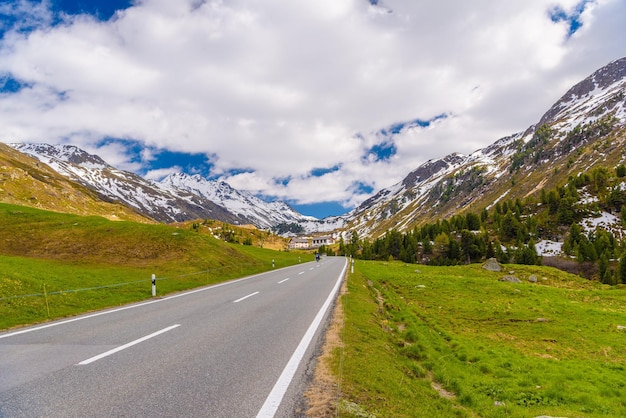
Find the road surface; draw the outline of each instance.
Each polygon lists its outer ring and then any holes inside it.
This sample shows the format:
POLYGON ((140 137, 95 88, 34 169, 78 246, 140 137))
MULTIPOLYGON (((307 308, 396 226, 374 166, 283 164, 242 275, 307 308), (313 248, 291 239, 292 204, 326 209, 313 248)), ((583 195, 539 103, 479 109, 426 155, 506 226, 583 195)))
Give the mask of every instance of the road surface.
POLYGON ((306 370, 312 358, 326 319, 347 266, 346 258, 329 257, 317 262, 310 262, 172 296, 50 323, 0 333, 0 417, 119 417, 123 416, 168 417, 192 416, 201 417, 293 417, 298 408, 306 370))

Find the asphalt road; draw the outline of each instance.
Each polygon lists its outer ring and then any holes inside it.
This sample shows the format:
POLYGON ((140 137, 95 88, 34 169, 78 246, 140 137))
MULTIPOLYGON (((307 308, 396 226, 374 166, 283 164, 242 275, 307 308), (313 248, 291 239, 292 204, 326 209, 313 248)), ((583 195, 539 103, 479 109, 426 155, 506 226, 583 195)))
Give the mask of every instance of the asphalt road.
POLYGON ((345 258, 329 257, 317 262, 307 263, 142 303, 31 327, 0 333, 0 417, 229 417, 290 417, 296 415, 307 369, 311 362, 347 264, 345 258))

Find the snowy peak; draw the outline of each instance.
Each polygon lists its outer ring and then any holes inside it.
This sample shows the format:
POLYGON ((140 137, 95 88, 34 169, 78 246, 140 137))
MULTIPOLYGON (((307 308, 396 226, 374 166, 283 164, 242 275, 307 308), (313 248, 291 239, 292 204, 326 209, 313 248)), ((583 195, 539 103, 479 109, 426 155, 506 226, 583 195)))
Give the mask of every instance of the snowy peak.
POLYGON ((180 189, 189 191, 211 200, 219 204, 232 200, 234 195, 244 195, 244 193, 236 190, 226 183, 222 181, 214 181, 208 180, 200 175, 190 175, 183 173, 173 173, 164 178, 160 183, 164 187, 173 190, 180 189))
POLYGON ((301 222, 315 220, 315 218, 304 216, 293 209, 283 201, 265 202, 248 192, 236 190, 223 181, 208 180, 199 175, 190 175, 182 173, 174 173, 163 179, 159 185, 175 194, 182 191, 194 194, 206 199, 210 200, 250 223, 261 228, 269 228, 282 223, 301 222))
POLYGON ((626 77, 626 57, 623 57, 608 64, 595 72, 590 76, 594 81, 597 87, 601 89, 606 89, 616 82, 623 82, 626 77))
POLYGON ((559 122, 561 126, 570 126, 583 123, 587 120, 596 120, 610 113, 623 122, 626 118, 626 56, 610 63, 606 66, 598 70, 585 79, 574 86, 554 104, 551 108, 541 119, 538 125, 550 124, 559 122))
POLYGON ((71 145, 28 144, 8 144, 22 153, 33 155, 37 157, 43 162, 50 164, 57 162, 65 162, 89 168, 98 169, 113 168, 98 156, 90 154, 75 146, 71 145))

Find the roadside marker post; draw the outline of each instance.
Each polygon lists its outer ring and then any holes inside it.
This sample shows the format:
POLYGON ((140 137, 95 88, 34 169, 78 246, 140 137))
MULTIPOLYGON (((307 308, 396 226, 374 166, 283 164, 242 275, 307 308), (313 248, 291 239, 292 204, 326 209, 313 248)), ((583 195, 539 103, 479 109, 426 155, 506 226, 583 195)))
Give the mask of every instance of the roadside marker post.
POLYGON ((50 317, 50 313, 48 297, 46 289, 46 286, 44 282, 43 287, 45 300, 47 312, 47 316, 48 318, 50 317))
POLYGON ((152 295, 153 297, 156 296, 156 278, 155 274, 152 274, 152 295))

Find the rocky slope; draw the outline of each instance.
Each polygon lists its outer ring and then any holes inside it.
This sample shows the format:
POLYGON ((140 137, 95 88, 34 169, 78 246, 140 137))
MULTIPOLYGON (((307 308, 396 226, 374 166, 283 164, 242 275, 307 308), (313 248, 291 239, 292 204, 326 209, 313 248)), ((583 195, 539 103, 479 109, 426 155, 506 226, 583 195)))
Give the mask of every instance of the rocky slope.
POLYGON ((260 228, 267 229, 281 223, 315 221, 315 218, 305 216, 299 213, 282 201, 266 202, 248 192, 236 190, 225 182, 208 180, 199 175, 189 175, 182 173, 175 173, 167 177, 157 184, 162 188, 168 190, 173 194, 178 195, 186 193, 203 198, 216 204, 237 215, 243 220, 260 228))

